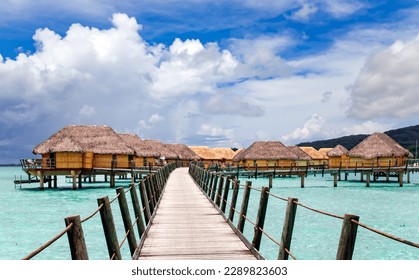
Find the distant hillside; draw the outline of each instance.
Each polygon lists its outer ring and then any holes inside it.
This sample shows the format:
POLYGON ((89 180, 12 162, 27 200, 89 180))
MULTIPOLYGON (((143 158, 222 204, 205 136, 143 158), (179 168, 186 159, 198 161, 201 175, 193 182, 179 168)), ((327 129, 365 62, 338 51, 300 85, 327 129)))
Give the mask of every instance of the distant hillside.
MULTIPOLYGON (((419 125, 415 125, 417 126, 413 126, 392 130, 384 132, 397 142, 404 147, 408 149, 415 155, 416 144, 416 140, 419 140, 419 125)), ((357 135, 346 136, 327 140, 322 140, 310 142, 304 142, 297 145, 298 146, 311 146, 317 149, 334 147, 339 144, 343 145, 347 150, 351 149, 359 143, 369 135, 359 134, 357 135)))

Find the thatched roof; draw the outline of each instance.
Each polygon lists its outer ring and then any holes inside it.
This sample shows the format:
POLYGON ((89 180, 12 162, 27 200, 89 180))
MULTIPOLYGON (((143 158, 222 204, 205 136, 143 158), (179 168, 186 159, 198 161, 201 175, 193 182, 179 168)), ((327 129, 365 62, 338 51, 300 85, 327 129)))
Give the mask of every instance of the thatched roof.
POLYGON ((288 146, 288 149, 296 155, 297 155, 299 160, 312 160, 312 158, 299 147, 297 146, 288 146))
POLYGON ((187 146, 184 144, 165 144, 168 148, 175 152, 179 157, 179 159, 184 160, 189 160, 196 161, 201 159, 198 155, 187 146))
POLYGON ((146 142, 146 146, 147 144, 153 151, 158 152, 160 157, 164 157, 166 159, 178 159, 179 157, 179 155, 175 152, 172 150, 162 142, 159 140, 142 140, 146 142))
POLYGON ((348 154, 348 150, 343 146, 339 144, 337 145, 326 154, 330 157, 340 157, 348 154))
POLYGON ((328 159, 328 157, 327 153, 333 149, 334 148, 321 148, 317 151, 319 152, 326 158, 324 159, 328 159))
POLYGON ((216 160, 218 159, 212 149, 207 146, 189 146, 190 149, 202 159, 205 160, 216 160))
POLYGON ((146 144, 148 143, 147 142, 143 140, 135 134, 120 134, 120 136, 124 141, 127 145, 134 149, 137 156, 140 157, 152 157, 156 158, 160 156, 160 153, 151 146, 146 144))
POLYGON ((386 134, 382 133, 374 133, 365 139, 349 151, 348 155, 351 157, 360 157, 364 159, 371 159, 381 157, 394 157, 403 156, 407 157, 411 155, 411 153, 386 134))
POLYGON ((311 160, 323 160, 328 158, 313 147, 299 147, 313 159, 311 160))
POLYGON ((237 154, 234 158, 234 160, 276 160, 281 159, 298 160, 298 156, 293 153, 283 144, 279 141, 256 141, 246 149, 237 154))
POLYGON ((94 125, 90 126, 84 125, 71 125, 63 128, 35 147, 33 151, 34 154, 42 154, 58 152, 92 152, 96 154, 134 154, 134 150, 128 146, 126 144, 118 134, 109 126, 98 126, 94 125))
POLYGON ((237 153, 230 148, 211 148, 212 152, 213 152, 217 159, 222 160, 232 160, 233 158, 237 153))

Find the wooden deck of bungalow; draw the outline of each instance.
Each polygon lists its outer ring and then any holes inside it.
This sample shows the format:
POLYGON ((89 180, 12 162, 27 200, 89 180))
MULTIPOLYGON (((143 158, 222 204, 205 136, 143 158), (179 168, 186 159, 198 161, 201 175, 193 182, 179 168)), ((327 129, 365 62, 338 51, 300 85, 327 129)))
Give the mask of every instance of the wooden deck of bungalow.
POLYGON ((170 176, 154 218, 143 242, 139 247, 134 257, 143 260, 168 259, 172 259, 220 260, 224 259, 233 260, 255 260, 256 258, 253 254, 199 188, 188 173, 188 168, 177 168, 170 176))

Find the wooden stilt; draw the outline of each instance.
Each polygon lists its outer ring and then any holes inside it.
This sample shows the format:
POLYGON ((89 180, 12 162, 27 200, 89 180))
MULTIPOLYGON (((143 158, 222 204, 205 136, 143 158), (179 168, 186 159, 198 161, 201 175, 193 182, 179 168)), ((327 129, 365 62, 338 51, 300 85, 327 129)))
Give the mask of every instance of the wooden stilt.
POLYGON ((40 182, 40 189, 44 189, 44 175, 43 171, 38 171, 38 175, 40 182))
POLYGON ((337 179, 338 175, 336 172, 334 175, 333 173, 334 181, 334 187, 337 187, 337 179))
POLYGON ((399 184, 400 187, 403 187, 403 172, 398 172, 398 176, 399 184))
POLYGON ((54 183, 54 188, 57 188, 57 175, 56 175, 52 178, 55 178, 53 179, 54 183))
POLYGON ((74 190, 77 189, 77 178, 76 173, 73 169, 71 172, 72 181, 72 185, 74 190))
POLYGON ((302 174, 300 175, 301 183, 301 188, 304 188, 305 181, 304 177, 305 178, 304 174, 302 174))
POLYGON ((370 172, 367 172, 366 175, 366 187, 370 187, 370 174, 371 176, 370 172))

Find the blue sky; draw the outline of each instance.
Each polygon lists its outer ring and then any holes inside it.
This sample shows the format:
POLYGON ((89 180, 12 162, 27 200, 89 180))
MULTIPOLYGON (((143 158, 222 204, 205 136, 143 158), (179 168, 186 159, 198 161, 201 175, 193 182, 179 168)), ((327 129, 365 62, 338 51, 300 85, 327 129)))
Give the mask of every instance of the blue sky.
POLYGON ((146 139, 159 139, 165 142, 218 147, 245 147, 257 140, 279 140, 290 145, 306 141, 379 131, 418 124, 419 52, 419 2, 414 0, 396 1, 299 0, 295 1, 253 0, 210 1, 206 0, 153 0, 100 1, 7 0, 0 2, 0 163, 15 161, 21 157, 30 157, 33 147, 64 126, 71 124, 104 124, 112 126, 117 132, 133 132, 146 139))

